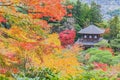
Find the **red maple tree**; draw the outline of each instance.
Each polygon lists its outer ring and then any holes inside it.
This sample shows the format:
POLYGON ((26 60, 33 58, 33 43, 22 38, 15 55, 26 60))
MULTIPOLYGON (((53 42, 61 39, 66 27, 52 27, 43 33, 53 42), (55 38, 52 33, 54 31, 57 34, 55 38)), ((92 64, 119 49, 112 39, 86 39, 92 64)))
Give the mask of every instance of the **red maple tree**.
POLYGON ((76 34, 75 30, 65 30, 61 32, 60 31, 59 37, 62 45, 65 46, 70 45, 68 44, 73 44, 74 42, 74 41, 76 34))

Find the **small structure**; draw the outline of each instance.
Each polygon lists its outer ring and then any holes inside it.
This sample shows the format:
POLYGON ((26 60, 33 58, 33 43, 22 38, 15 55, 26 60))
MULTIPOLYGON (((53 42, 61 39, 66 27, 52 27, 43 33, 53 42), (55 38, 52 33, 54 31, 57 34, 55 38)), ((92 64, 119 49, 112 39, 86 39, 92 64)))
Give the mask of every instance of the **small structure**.
POLYGON ((78 32, 81 36, 77 41, 76 43, 78 44, 82 44, 85 48, 93 47, 94 45, 102 40, 103 40, 102 35, 105 31, 106 30, 101 29, 94 25, 91 25, 83 29, 78 32))

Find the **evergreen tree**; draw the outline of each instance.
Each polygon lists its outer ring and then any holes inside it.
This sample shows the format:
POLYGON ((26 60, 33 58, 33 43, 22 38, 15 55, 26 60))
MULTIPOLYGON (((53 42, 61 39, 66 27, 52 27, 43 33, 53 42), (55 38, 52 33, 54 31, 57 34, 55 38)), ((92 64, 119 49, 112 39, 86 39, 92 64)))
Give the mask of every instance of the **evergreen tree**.
POLYGON ((76 4, 74 4, 74 7, 72 13, 73 11, 73 17, 74 17, 76 21, 76 25, 77 23, 80 27, 84 28, 83 27, 87 26, 90 20, 89 19, 89 10, 90 10, 88 5, 87 4, 83 4, 79 1, 81 0, 78 0, 76 4))
POLYGON ((81 5, 82 5, 80 1, 78 0, 76 4, 74 4, 73 13, 73 17, 75 18, 77 25, 78 23, 80 27, 81 25, 82 24, 78 21, 80 21, 81 9, 81 5))
POLYGON ((90 14, 90 22, 94 23, 92 24, 99 23, 102 21, 102 17, 100 7, 100 5, 98 5, 94 2, 91 3, 90 14))
POLYGON ((119 33, 118 33, 116 38, 112 40, 111 41, 111 45, 114 49, 116 51, 120 51, 120 30, 119 33))
POLYGON ((120 28, 120 23, 119 25, 120 21, 118 17, 119 16, 115 16, 112 20, 111 19, 109 23, 110 29, 110 36, 108 36, 112 39, 116 38, 116 37, 119 32, 120 28))

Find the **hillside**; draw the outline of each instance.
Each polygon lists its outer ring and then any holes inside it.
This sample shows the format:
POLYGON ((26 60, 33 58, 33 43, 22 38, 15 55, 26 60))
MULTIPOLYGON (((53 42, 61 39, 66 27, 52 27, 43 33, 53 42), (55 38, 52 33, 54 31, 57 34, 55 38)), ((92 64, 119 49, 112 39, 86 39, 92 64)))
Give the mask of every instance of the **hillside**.
MULTIPOLYGON (((120 0, 79 0, 81 1, 88 4, 91 4, 92 1, 96 2, 97 4, 101 5, 101 12, 103 15, 103 19, 110 19, 112 16, 106 13, 109 13, 107 12, 113 11, 120 8, 120 0)), ((78 0, 72 0, 70 1, 76 2, 78 0)))

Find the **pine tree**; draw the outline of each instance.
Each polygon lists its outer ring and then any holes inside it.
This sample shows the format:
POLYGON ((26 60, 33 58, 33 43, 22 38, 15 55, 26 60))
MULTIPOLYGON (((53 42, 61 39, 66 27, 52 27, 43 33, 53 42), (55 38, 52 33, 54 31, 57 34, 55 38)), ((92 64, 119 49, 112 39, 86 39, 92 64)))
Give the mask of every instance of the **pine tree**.
POLYGON ((94 2, 91 3, 90 16, 90 22, 94 23, 92 24, 99 23, 102 21, 101 9, 100 11, 100 5, 98 5, 94 2))
POLYGON ((73 11, 73 15, 76 20, 76 23, 79 24, 80 27, 81 25, 79 16, 81 15, 81 5, 82 5, 80 1, 78 0, 76 4, 74 6, 73 11))
POLYGON ((118 33, 116 38, 112 40, 111 41, 111 45, 114 49, 116 51, 120 51, 120 30, 119 33, 118 33))
POLYGON ((72 13, 73 11, 73 17, 74 17, 76 21, 76 25, 77 24, 81 27, 83 28, 84 27, 88 25, 89 21, 89 10, 90 10, 88 5, 86 4, 81 3, 79 0, 78 0, 76 4, 75 3, 72 13))
POLYGON ((119 29, 120 25, 119 23, 120 23, 119 17, 118 19, 118 16, 115 16, 110 22, 109 24, 110 28, 110 38, 112 39, 116 38, 116 37, 119 32, 120 28, 119 29))

